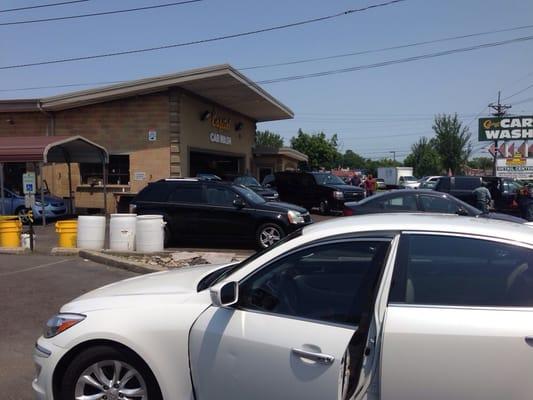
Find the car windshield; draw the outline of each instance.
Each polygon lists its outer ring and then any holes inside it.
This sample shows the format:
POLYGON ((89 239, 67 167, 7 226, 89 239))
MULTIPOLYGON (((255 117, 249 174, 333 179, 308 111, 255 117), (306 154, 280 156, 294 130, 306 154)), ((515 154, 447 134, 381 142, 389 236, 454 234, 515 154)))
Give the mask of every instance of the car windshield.
POLYGON ((403 179, 405 181, 417 181, 417 178, 413 176, 404 176, 403 179))
POLYGON ((324 173, 325 174, 314 174, 315 179, 318 184, 325 185, 332 185, 330 184, 336 185, 340 184, 342 185, 346 184, 340 178, 332 174, 328 174, 324 173))
POLYGON ((237 184, 248 186, 260 186, 259 182, 253 177, 249 176, 243 176, 235 178, 234 183, 237 184))
POLYGON ((235 190, 244 198, 248 201, 249 201, 255 204, 262 204, 266 202, 266 200, 262 197, 250 189, 244 186, 234 186, 235 190))

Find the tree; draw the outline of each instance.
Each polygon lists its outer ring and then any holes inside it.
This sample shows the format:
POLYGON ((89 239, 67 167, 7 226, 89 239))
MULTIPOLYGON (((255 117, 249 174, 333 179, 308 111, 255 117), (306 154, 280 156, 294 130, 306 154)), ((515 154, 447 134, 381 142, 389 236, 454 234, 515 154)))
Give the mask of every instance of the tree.
POLYGON ((297 135, 291 139, 291 146, 292 148, 305 154, 309 157, 309 166, 313 171, 322 168, 330 169, 336 167, 340 160, 341 156, 337 149, 338 145, 338 138, 335 133, 329 140, 323 132, 312 134, 305 133, 299 128, 297 135))
POLYGON ((471 168, 485 170, 492 170, 493 164, 493 159, 486 157, 478 157, 468 161, 468 166, 471 168))
POLYGON ((270 131, 266 130, 264 131, 256 131, 255 136, 255 142, 256 146, 272 148, 279 149, 277 148, 283 147, 284 143, 283 139, 280 135, 270 131))
POLYGON ((471 151, 471 143, 470 141, 471 135, 467 126, 462 126, 456 114, 452 115, 437 115, 434 122, 433 129, 436 134, 434 141, 435 147, 440 157, 441 165, 446 172, 450 170, 454 174, 460 174, 463 168, 466 164, 471 151))
POLYGON ((411 146, 411 152, 404 161, 405 166, 413 167, 413 172, 415 176, 419 176, 438 175, 441 171, 439 154, 435 148, 435 141, 429 140, 425 137, 421 137, 419 141, 411 146))
POLYGON ((342 166, 345 168, 355 169, 356 168, 364 168, 365 164, 365 160, 363 157, 351 150, 346 150, 346 151, 342 157, 342 166))

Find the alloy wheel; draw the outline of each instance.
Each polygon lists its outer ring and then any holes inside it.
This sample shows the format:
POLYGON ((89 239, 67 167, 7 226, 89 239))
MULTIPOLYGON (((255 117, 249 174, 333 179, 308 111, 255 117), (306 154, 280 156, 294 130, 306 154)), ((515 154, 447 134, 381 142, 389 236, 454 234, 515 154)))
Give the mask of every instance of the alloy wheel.
POLYGON ((270 246, 274 244, 280 240, 281 238, 281 232, 277 228, 272 226, 268 226, 263 229, 260 234, 260 239, 261 245, 265 248, 270 246))
POLYGON ((145 381, 140 373, 130 365, 122 361, 114 360, 106 360, 92 364, 81 373, 75 385, 75 400, 148 400, 147 389, 145 381))

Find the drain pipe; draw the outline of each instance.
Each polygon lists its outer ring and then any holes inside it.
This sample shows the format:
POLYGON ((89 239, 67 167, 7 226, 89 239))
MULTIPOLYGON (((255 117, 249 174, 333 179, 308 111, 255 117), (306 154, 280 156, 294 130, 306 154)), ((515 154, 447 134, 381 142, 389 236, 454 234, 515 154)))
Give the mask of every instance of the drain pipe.
POLYGON ((41 113, 45 115, 48 119, 47 124, 46 136, 55 136, 55 121, 54 114, 47 111, 43 109, 42 104, 42 103, 39 99, 37 102, 37 107, 41 113))

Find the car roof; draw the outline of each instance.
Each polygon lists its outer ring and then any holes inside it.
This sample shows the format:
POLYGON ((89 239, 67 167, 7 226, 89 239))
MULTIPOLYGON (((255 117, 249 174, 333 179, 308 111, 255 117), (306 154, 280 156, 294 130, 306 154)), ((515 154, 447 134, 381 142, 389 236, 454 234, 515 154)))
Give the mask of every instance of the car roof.
POLYGON ((303 235, 307 235, 319 237, 326 237, 343 234, 383 231, 415 231, 451 233, 473 235, 505 239, 533 245, 533 229, 528 225, 485 218, 478 218, 447 214, 413 213, 387 213, 385 214, 374 214, 337 218, 309 225, 303 229, 303 235))

